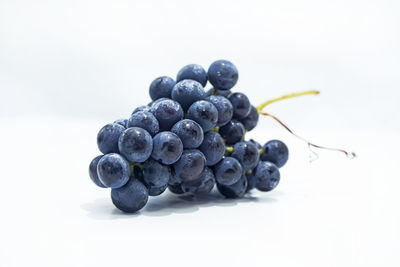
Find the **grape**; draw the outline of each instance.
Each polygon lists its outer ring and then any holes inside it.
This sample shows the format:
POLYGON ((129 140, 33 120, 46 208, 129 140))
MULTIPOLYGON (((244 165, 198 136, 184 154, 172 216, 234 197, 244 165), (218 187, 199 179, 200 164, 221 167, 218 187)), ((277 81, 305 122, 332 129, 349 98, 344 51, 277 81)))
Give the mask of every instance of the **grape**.
POLYGON ((232 118, 233 114, 233 107, 230 101, 226 98, 222 96, 211 96, 206 99, 206 100, 212 103, 216 108, 218 112, 218 118, 217 125, 219 126, 223 126, 227 124, 232 118))
POLYGON ((119 119, 113 122, 116 123, 126 128, 127 128, 127 121, 129 120, 125 119, 119 119))
POLYGON ((205 97, 205 92, 202 86, 199 82, 192 80, 183 80, 179 82, 174 86, 174 87, 171 95, 173 100, 177 101, 182 107, 185 111, 190 107, 192 103, 199 100, 203 100, 205 97))
POLYGON ((159 130, 159 124, 157 120, 152 113, 151 113, 147 111, 138 111, 131 116, 127 124, 127 127, 139 127, 148 131, 151 136, 154 136, 159 130))
POLYGON ((222 161, 217 164, 214 169, 216 179, 219 184, 227 185, 231 185, 235 183, 239 180, 242 175, 242 171, 243 171, 242 167, 238 160, 232 157, 225 157, 222 161))
POLYGON ((188 182, 193 181, 199 178, 204 169, 206 160, 202 152, 196 149, 190 149, 188 150, 184 150, 181 157, 173 166, 175 174, 177 180, 181 180, 183 182, 188 182))
POLYGON ((129 119, 119 119, 102 127, 97 136, 98 149, 103 153, 91 161, 89 167, 89 177, 99 187, 111 187, 111 198, 115 206, 125 212, 136 212, 145 206, 150 196, 160 195, 168 188, 174 194, 188 194, 196 196, 210 193, 216 184, 219 192, 227 198, 241 198, 247 192, 255 188, 261 191, 270 191, 276 187, 280 179, 279 169, 288 161, 288 149, 284 143, 278 140, 269 141, 263 146, 253 140, 245 141, 245 133, 252 130, 257 126, 259 115, 257 108, 252 105, 245 94, 231 91, 238 81, 238 71, 232 63, 226 60, 217 60, 211 64, 207 72, 199 64, 189 64, 180 69, 175 80, 167 76, 158 77, 150 83, 149 92, 152 102, 134 109, 129 119), (209 80, 213 87, 205 92, 204 88, 209 80))
POLYGON ((262 149, 262 148, 261 144, 256 141, 252 139, 249 140, 249 141, 254 144, 257 148, 258 149, 262 149))
POLYGON ((177 194, 182 194, 184 193, 182 189, 181 184, 170 184, 169 183, 168 188, 172 193, 177 194))
POLYGON ((263 146, 263 152, 261 156, 261 160, 264 161, 268 161, 274 163, 277 167, 282 168, 280 167, 284 166, 288 159, 289 153, 287 146, 281 141, 279 140, 272 140, 268 142, 263 146))
POLYGON ((172 97, 171 96, 171 91, 175 84, 175 81, 171 78, 167 76, 163 76, 155 79, 151 84, 149 89, 149 93, 152 100, 156 100, 163 97, 168 98, 172 97))
POLYGON ((231 103, 233 107, 233 117, 237 119, 242 119, 249 115, 249 114, 251 110, 251 105, 249 100, 245 94, 237 92, 231 94, 228 98, 228 99, 231 103))
POLYGON ((122 126, 119 124, 115 123, 111 123, 106 125, 99 131, 99 132, 97 136, 97 142, 99 150, 104 154, 113 153, 119 153, 118 144, 118 140, 120 136, 125 129, 126 128, 122 126))
POLYGON ((213 173, 211 169, 207 167, 205 167, 199 178, 191 182, 185 183, 184 182, 181 186, 182 191, 186 193, 194 194, 198 195, 202 194, 206 194, 210 192, 213 188, 215 184, 215 178, 213 173))
POLYGON ((98 177, 102 184, 107 187, 116 188, 122 187, 124 185, 128 182, 130 175, 130 167, 128 162, 125 158, 120 155, 116 153, 109 153, 111 154, 104 155, 99 161, 97 165, 97 171, 98 177))
POLYGON ((243 125, 243 124, 238 121, 234 120, 232 120, 218 130, 221 135, 225 140, 226 144, 231 145, 232 145, 242 140, 245 134, 245 129, 243 125))
POLYGON ((253 169, 257 164, 259 160, 259 152, 257 148, 253 143, 249 142, 239 142, 234 145, 234 150, 231 156, 235 158, 239 161, 242 166, 244 171, 247 171, 253 169))
POLYGON ((161 164, 154 160, 151 159, 146 161, 143 165, 143 180, 149 191, 149 196, 155 196, 161 194, 167 188, 169 179, 170 179, 171 173, 170 167, 161 164))
POLYGON ((196 122, 192 120, 189 119, 185 119, 178 122, 172 127, 171 132, 175 133, 181 140, 183 144, 183 148, 195 148, 199 147, 202 142, 203 142, 204 136, 203 130, 200 125, 196 122))
POLYGON ((234 65, 230 62, 226 60, 219 60, 214 62, 213 62, 210 66, 207 73, 210 83, 216 88, 222 90, 226 90, 230 89, 237 83, 238 77, 238 71, 234 65))
POLYGON ((165 131, 158 134, 154 136, 153 141, 153 151, 151 157, 156 160, 163 164, 169 165, 175 163, 181 157, 183 150, 183 145, 181 139, 175 134, 171 132, 165 131))
POLYGON ((241 119, 240 120, 240 121, 244 126, 247 131, 250 131, 255 128, 258 122, 259 116, 259 114, 257 110, 254 106, 251 106, 250 112, 245 118, 241 119))
POLYGON ((201 100, 193 103, 188 110, 187 118, 188 116, 188 118, 193 120, 200 124, 203 129, 204 133, 210 130, 215 127, 218 120, 218 111, 216 107, 211 103, 207 101, 203 100, 201 100))
POLYGON ((247 187, 246 192, 247 192, 255 188, 256 182, 256 178, 254 174, 254 171, 252 171, 252 172, 246 175, 247 179, 247 187))
POLYGON ((227 98, 232 92, 230 91, 232 90, 220 90, 213 88, 212 88, 206 91, 206 97, 213 96, 211 95, 218 96, 222 96, 227 98))
POLYGON ((194 80, 200 83, 203 87, 206 85, 207 81, 207 74, 205 70, 200 65, 194 64, 184 66, 178 73, 177 76, 177 82, 187 79, 194 80))
POLYGON ((153 147, 153 143, 151 135, 145 130, 141 128, 137 127, 132 127, 125 130, 120 137, 118 142, 120 153, 127 158, 130 162, 143 162, 147 160, 150 156, 152 152, 153 147))
POLYGON ((221 160, 225 153, 225 143, 221 136, 218 133, 214 132, 209 132, 205 134, 203 142, 200 147, 200 151, 205 155, 206 161, 207 166, 212 166, 216 164, 221 160))
POLYGON ((89 175, 92 181, 98 186, 104 188, 106 188, 99 179, 97 172, 97 166, 99 161, 103 156, 104 155, 100 155, 96 157, 90 162, 89 169, 89 175))
POLYGON ((175 101, 170 99, 166 99, 153 104, 152 108, 152 112, 158 121, 159 123, 160 131, 166 131, 171 129, 171 128, 174 124, 182 119, 184 114, 182 108, 179 103, 175 101))
POLYGON ((255 186, 258 190, 266 192, 269 191, 273 190, 278 184, 280 180, 280 173, 278 167, 274 164, 270 162, 264 161, 260 161, 255 170, 256 185, 255 186))
POLYGON ((231 185, 225 185, 217 183, 217 187, 220 193, 226 197, 227 198, 242 198, 246 192, 246 191, 248 184, 247 179, 245 174, 243 174, 237 182, 231 185))
POLYGON ((119 209, 125 212, 129 213, 133 213, 143 208, 146 204, 148 200, 148 191, 145 185, 137 179, 132 178, 125 186, 111 190, 111 196, 113 204, 119 209))
POLYGON ((140 106, 135 109, 132 113, 131 115, 135 114, 137 112, 142 111, 146 111, 151 112, 151 107, 146 105, 147 106, 140 106))

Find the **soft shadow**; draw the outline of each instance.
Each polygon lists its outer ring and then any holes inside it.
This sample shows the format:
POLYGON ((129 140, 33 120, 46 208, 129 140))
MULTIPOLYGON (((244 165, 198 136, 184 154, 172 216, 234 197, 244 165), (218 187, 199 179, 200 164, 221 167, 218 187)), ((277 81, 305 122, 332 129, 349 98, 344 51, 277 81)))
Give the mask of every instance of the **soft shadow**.
POLYGON ((276 202, 277 200, 271 196, 263 196, 261 197, 255 196, 250 193, 246 194, 243 198, 237 199, 227 199, 215 190, 209 194, 202 196, 180 195, 176 195, 168 191, 160 196, 150 197, 148 203, 141 211, 132 214, 128 214, 121 211, 114 207, 110 199, 105 198, 99 199, 89 203, 82 204, 81 208, 88 212, 88 217, 99 220, 108 220, 134 218, 140 216, 155 216, 153 217, 167 216, 173 214, 177 214, 192 213, 197 211, 201 208, 223 206, 227 207, 249 202, 270 203, 276 202))

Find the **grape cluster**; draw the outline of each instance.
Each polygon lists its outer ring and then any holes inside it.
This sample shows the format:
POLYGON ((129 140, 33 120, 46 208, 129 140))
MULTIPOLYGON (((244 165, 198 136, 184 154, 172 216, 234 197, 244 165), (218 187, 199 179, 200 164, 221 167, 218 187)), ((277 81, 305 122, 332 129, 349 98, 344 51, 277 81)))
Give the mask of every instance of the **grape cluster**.
POLYGON ((253 140, 245 141, 245 133, 254 129, 258 123, 259 115, 258 110, 252 105, 245 94, 231 91, 238 79, 238 69, 228 60, 218 60, 211 64, 207 72, 198 64, 186 65, 178 73, 175 81, 167 75, 156 79, 150 84, 149 92, 152 102, 147 105, 136 108, 128 119, 121 119, 106 125, 100 130, 97 136, 98 147, 102 154, 92 160, 89 167, 90 178, 99 187, 110 187, 112 201, 116 207, 125 212, 136 212, 145 206, 149 196, 158 196, 168 189, 175 194, 189 194, 198 195, 210 193, 215 185, 220 193, 228 198, 241 198, 249 191, 255 188, 266 192, 274 189, 280 181, 280 169, 288 159, 288 147, 279 140, 268 141, 264 146, 253 140), (207 91, 203 89, 209 81, 213 87, 207 91))

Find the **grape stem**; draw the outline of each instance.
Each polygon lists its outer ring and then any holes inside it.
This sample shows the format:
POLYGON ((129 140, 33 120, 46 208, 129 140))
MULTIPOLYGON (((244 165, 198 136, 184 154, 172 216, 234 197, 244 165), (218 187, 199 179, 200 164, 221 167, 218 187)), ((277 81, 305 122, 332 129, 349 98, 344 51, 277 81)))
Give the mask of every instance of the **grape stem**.
POLYGON ((258 106, 257 109, 258 113, 261 115, 267 116, 272 118, 276 121, 294 136, 303 141, 306 142, 311 152, 316 156, 318 156, 311 148, 311 147, 315 147, 315 148, 328 150, 341 152, 345 154, 347 157, 351 159, 357 157, 356 153, 352 152, 349 152, 343 149, 327 147, 314 144, 310 142, 306 139, 300 136, 295 133, 285 124, 279 119, 275 116, 269 113, 263 112, 263 109, 268 105, 275 102, 286 99, 304 95, 318 94, 321 92, 314 90, 310 90, 312 91, 307 91, 289 94, 267 101, 258 106))
POLYGON ((308 90, 310 91, 306 91, 294 93, 284 95, 280 97, 275 98, 267 101, 257 106, 257 110, 260 115, 266 106, 275 102, 287 99, 305 95, 312 95, 312 94, 316 95, 320 94, 320 92, 316 90, 308 90))
POLYGON ((234 152, 234 147, 232 146, 227 146, 226 145, 225 150, 230 153, 234 152))

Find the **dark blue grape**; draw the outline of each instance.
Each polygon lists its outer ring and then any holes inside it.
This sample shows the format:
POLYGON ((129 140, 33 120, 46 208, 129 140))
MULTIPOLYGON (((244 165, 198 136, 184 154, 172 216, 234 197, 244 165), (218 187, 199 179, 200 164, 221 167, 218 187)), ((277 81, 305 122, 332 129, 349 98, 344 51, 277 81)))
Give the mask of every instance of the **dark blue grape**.
POLYGON ((223 157, 225 153, 225 143, 223 139, 220 135, 219 133, 213 132, 211 131, 205 134, 203 142, 199 148, 199 150, 203 153, 206 158, 206 162, 207 166, 212 166, 218 163, 223 157))
POLYGON ((220 90, 213 88, 212 88, 207 91, 207 96, 215 95, 216 96, 222 96, 227 98, 232 92, 230 91, 232 90, 220 90))
POLYGON ((243 174, 237 182, 231 185, 225 185, 217 183, 217 187, 220 193, 226 197, 227 198, 242 198, 246 192, 246 191, 248 184, 247 178, 245 174, 243 174))
POLYGON ((132 127, 125 130, 120 137, 119 142, 119 149, 121 154, 126 157, 129 161, 134 162, 143 162, 147 160, 150 156, 152 152, 153 148, 153 143, 151 135, 145 130, 141 128, 137 127, 132 127))
POLYGON ((175 134, 171 132, 165 131, 158 134, 154 136, 153 141, 153 151, 151 157, 156 160, 163 164, 169 165, 175 163, 181 157, 183 150, 183 145, 181 139, 175 134))
POLYGON ((256 185, 255 186, 258 190, 266 192, 269 191, 273 190, 278 184, 280 180, 280 173, 278 167, 274 164, 270 162, 264 161, 260 161, 255 170, 256 185))
POLYGON ((216 88, 222 90, 226 90, 230 89, 237 83, 238 77, 238 71, 236 67, 230 62, 226 60, 219 60, 214 62, 209 66, 208 73, 207 73, 210 83, 216 88))
POLYGON ((180 180, 185 183, 188 182, 193 181, 200 177, 200 176, 203 171, 206 164, 206 160, 202 152, 196 149, 192 149, 188 150, 184 150, 181 157, 173 166, 176 179, 180 180))
POLYGON ((153 114, 147 111, 140 111, 135 113, 130 117, 130 118, 127 124, 127 127, 137 127, 142 128, 149 132, 151 136, 154 136, 159 130, 159 124, 157 120, 153 114))
POLYGON ((184 193, 182 189, 181 184, 170 184, 169 183, 168 188, 172 193, 177 194, 182 194, 184 193))
POLYGON ((106 125, 99 131, 99 132, 97 136, 97 142, 99 150, 104 154, 113 153, 119 153, 118 145, 118 141, 120 136, 125 129, 126 128, 122 126, 119 124, 115 123, 111 123, 106 125))
POLYGON ((251 106, 251 108, 250 112, 245 118, 241 119, 240 120, 240 121, 244 126, 247 131, 250 131, 255 128, 258 122, 259 116, 259 114, 257 110, 254 106, 251 106))
POLYGON ((262 149, 262 147, 260 143, 252 139, 248 140, 255 145, 256 145, 257 149, 262 149))
POLYGON ((113 122, 116 123, 126 128, 127 128, 127 121, 129 120, 125 119, 119 119, 113 122))
POLYGON ((205 97, 205 92, 202 86, 199 82, 192 80, 183 80, 179 82, 174 86, 174 87, 171 95, 173 100, 177 101, 182 107, 185 111, 195 102, 199 100, 203 100, 205 97))
POLYGON ((172 127, 171 132, 175 133, 181 140, 184 148, 195 148, 199 147, 202 142, 203 142, 204 136, 203 130, 200 125, 196 122, 192 120, 188 119, 185 119, 178 122, 172 127))
POLYGON ((237 119, 242 119, 249 115, 249 114, 251 110, 251 105, 249 100, 245 94, 238 92, 236 92, 231 94, 228 98, 228 99, 231 103, 233 107, 233 117, 237 119))
POLYGON ((151 112, 151 107, 149 106, 140 106, 138 107, 133 111, 131 115, 135 114, 137 112, 142 111, 146 111, 151 112))
POLYGON ((146 187, 142 182, 137 179, 132 178, 126 185, 120 188, 114 189, 111 190, 111 195, 112 201, 115 206, 122 211, 129 213, 133 213, 143 208, 146 204, 148 200, 148 191, 146 187))
POLYGON ((130 175, 130 167, 128 162, 125 158, 120 155, 116 153, 109 153, 111 154, 104 155, 99 161, 97 165, 97 171, 98 177, 102 184, 107 187, 116 188, 122 187, 124 185, 128 182, 130 175))
POLYGON ((97 166, 99 161, 103 156, 104 155, 100 155, 96 157, 90 162, 89 169, 89 175, 92 181, 98 186, 104 188, 106 188, 106 186, 102 184, 100 180, 99 179, 97 172, 97 166))
POLYGON ((227 124, 232 118, 233 114, 233 107, 230 101, 226 98, 222 96, 211 96, 206 99, 206 100, 212 103, 216 108, 218 112, 218 117, 217 126, 223 126, 227 124))
POLYGON ((220 131, 219 132, 224 139, 225 139, 225 143, 229 145, 232 145, 242 140, 245 134, 245 129, 243 125, 243 124, 238 121, 234 120, 232 120, 218 130, 220 131))
POLYGON ((215 184, 215 178, 213 173, 211 169, 207 167, 203 170, 203 171, 199 178, 191 182, 185 183, 184 182, 181 186, 183 192, 197 195, 209 193, 213 188, 215 184))
POLYGON ((214 167, 214 171, 216 179, 219 184, 227 185, 231 185, 235 183, 239 180, 242 175, 243 170, 241 165, 238 160, 232 157, 226 157, 214 167))
POLYGON ((246 192, 247 192, 255 188, 256 182, 257 180, 254 174, 255 172, 255 170, 254 170, 250 173, 246 174, 247 180, 247 187, 246 192))
POLYGON ((218 119, 218 111, 216 107, 211 103, 207 101, 203 100, 202 100, 194 102, 190 107, 189 107, 187 115, 188 118, 193 120, 200 124, 200 125, 203 129, 204 133, 210 130, 216 126, 218 119))
POLYGON ((168 185, 168 182, 171 176, 171 172, 170 167, 161 164, 154 160, 151 159, 146 161, 143 165, 143 179, 145 184, 149 190, 149 195, 154 196, 159 195, 154 193, 160 193, 164 192, 168 185))
POLYGON ((247 141, 243 142, 239 142, 234 145, 234 150, 231 156, 235 158, 239 161, 242 166, 244 171, 247 171, 252 169, 255 168, 259 160, 259 151, 256 146, 252 143, 247 141))
POLYGON ((197 64, 190 64, 185 66, 178 72, 177 77, 177 82, 187 79, 194 80, 198 82, 204 87, 207 83, 207 73, 203 68, 203 67, 197 64))
POLYGON ((261 160, 264 161, 268 161, 273 163, 280 168, 285 165, 285 164, 288 160, 289 152, 288 148, 282 141, 278 140, 272 140, 268 142, 263 146, 263 152, 261 156, 261 160))
POLYGON ((163 76, 155 79, 151 84, 149 89, 149 93, 152 100, 156 100, 163 97, 167 98, 171 98, 171 91, 175 84, 175 81, 171 78, 167 76, 163 76))
POLYGON ((152 112, 158 121, 160 127, 160 131, 163 131, 170 130, 173 125, 177 122, 183 119, 183 112, 182 108, 179 103, 173 100, 169 99, 165 100, 163 100, 156 103, 156 104, 152 105, 152 112))

